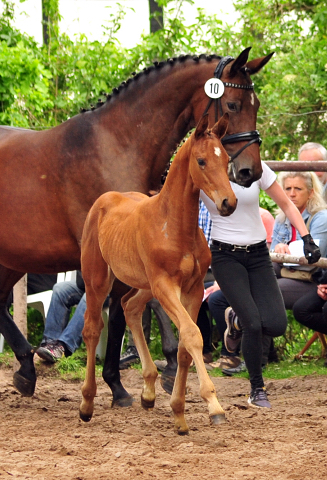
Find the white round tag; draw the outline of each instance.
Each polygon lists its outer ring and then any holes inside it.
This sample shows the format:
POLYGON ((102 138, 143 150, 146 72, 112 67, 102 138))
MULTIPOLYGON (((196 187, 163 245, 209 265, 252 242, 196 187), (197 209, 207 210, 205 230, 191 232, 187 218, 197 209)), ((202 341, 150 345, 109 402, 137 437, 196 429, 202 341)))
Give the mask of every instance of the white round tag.
POLYGON ((223 95, 224 91, 224 86, 223 82, 219 79, 215 78, 210 78, 205 84, 204 88, 206 95, 213 99, 218 98, 219 98, 223 95))

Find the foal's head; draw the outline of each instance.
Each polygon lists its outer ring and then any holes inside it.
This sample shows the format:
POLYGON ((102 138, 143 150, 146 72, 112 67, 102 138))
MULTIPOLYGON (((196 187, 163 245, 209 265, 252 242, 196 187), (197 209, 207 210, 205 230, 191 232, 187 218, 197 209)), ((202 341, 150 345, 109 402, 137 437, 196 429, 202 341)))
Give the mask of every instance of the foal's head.
POLYGON ((208 129, 208 116, 206 115, 200 120, 192 137, 190 165, 189 167, 191 176, 195 186, 199 189, 203 190, 214 202, 220 215, 227 216, 233 213, 237 204, 237 200, 233 191, 231 188, 227 172, 229 157, 221 143, 220 139, 225 135, 228 127, 229 117, 226 112, 221 119, 214 125, 212 129, 208 129))

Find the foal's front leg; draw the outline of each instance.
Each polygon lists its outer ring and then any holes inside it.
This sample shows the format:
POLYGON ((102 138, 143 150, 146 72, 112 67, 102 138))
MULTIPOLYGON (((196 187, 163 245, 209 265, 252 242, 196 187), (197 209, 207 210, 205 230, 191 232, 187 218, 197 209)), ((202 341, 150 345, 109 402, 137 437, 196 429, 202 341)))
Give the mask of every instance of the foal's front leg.
POLYGON ((215 387, 206 370, 203 358, 203 341, 201 333, 196 324, 199 310, 203 296, 203 284, 194 290, 186 295, 184 293, 182 301, 190 316, 193 320, 194 324, 198 331, 197 336, 193 336, 192 330, 186 325, 181 324, 180 331, 181 338, 186 349, 191 355, 194 361, 200 383, 200 395, 206 402, 208 406, 210 422, 214 425, 224 423, 226 419, 224 410, 219 403, 217 397, 215 387), (199 335, 201 343, 199 348, 198 342, 199 335))
POLYGON ((155 397, 155 382, 158 375, 157 369, 152 359, 147 345, 145 339, 142 326, 142 314, 148 301, 152 298, 152 294, 150 290, 141 290, 133 289, 122 298, 122 305, 124 310, 126 322, 132 332, 134 341, 141 360, 144 383, 141 396, 141 403, 143 408, 149 409, 154 407, 155 397))
POLYGON ((199 329, 196 324, 197 317, 203 294, 203 286, 201 283, 191 290, 188 295, 184 294, 182 303, 180 297, 181 293, 178 287, 167 282, 161 282, 153 292, 158 299, 168 315, 178 328, 180 341, 178 355, 178 368, 175 382, 170 404, 174 413, 175 421, 175 428, 179 434, 188 434, 188 427, 185 418, 185 391, 188 371, 192 357, 195 363, 200 383, 200 391, 201 397, 205 400, 208 405, 210 420, 214 424, 222 423, 225 419, 225 414, 217 399, 214 385, 210 379, 204 364, 202 352, 203 346, 203 340, 199 329), (187 305, 187 311, 183 305, 187 305))

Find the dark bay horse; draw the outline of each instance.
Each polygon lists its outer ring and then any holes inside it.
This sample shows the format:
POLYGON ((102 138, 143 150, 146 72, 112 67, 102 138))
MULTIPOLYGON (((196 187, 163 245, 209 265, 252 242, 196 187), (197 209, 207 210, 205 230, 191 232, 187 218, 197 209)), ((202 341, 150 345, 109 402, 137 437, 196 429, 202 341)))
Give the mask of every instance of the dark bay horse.
POLYGON ((208 115, 203 117, 190 137, 178 151, 173 161, 164 186, 158 195, 150 197, 138 192, 121 193, 117 192, 108 192, 99 197, 91 208, 84 225, 81 247, 81 262, 86 291, 86 308, 83 338, 87 348, 87 361, 86 376, 82 389, 82 400, 80 408, 80 418, 88 422, 92 417, 96 392, 95 369, 95 353, 103 326, 102 306, 116 278, 133 287, 122 299, 126 322, 131 329, 136 346, 141 358, 144 383, 141 398, 142 406, 146 409, 153 408, 155 400, 155 381, 158 374, 157 369, 151 358, 142 329, 142 314, 148 301, 155 297, 179 330, 178 367, 170 404, 174 414, 176 431, 180 434, 188 434, 188 428, 185 418, 185 392, 188 370, 193 357, 200 382, 200 394, 207 404, 211 423, 218 424, 225 421, 225 414, 217 399, 215 389, 205 367, 202 354, 203 343, 200 331, 196 324, 199 310, 203 297, 203 281, 211 260, 211 253, 204 235, 198 224, 200 190, 204 191, 214 202, 220 215, 227 216, 234 212, 237 202, 227 174, 229 158, 220 141, 226 132, 228 124, 228 114, 226 114, 208 131, 208 115))
MULTIPOLYGON (((80 269, 80 243, 84 221, 91 206, 100 195, 108 191, 138 191, 146 194, 150 191, 159 189, 161 176, 177 145, 190 129, 194 128, 204 112, 208 111, 211 125, 226 111, 230 114, 229 128, 223 142, 233 159, 230 178, 246 187, 261 176, 259 145, 260 138, 256 130, 256 117, 259 105, 250 76, 260 70, 270 59, 271 55, 248 61, 249 47, 236 58, 201 55, 197 57, 185 56, 158 63, 131 78, 114 90, 105 103, 92 110, 77 115, 58 126, 41 132, 9 127, 0 127, 0 311, 0 330, 21 364, 14 376, 14 384, 23 395, 32 396, 35 388, 36 377, 33 360, 34 350, 17 328, 7 310, 6 301, 13 286, 26 272, 50 273, 80 269), (217 100, 208 97, 204 90, 205 82, 214 77, 220 78, 225 87, 224 95, 217 100)), ((120 383, 118 367, 120 346, 116 340, 107 348, 104 376, 116 398, 129 396, 120 383)), ((126 287, 118 284, 112 291, 111 316, 115 316, 120 307, 120 298, 126 287)), ((121 324, 110 326, 110 338, 122 336, 125 326, 121 324)))

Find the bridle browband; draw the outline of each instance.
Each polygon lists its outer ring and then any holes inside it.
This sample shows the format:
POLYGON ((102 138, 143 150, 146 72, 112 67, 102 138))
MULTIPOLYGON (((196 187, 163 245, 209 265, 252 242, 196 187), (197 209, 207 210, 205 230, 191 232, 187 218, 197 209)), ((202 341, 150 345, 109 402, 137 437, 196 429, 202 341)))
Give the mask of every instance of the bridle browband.
MULTIPOLYGON (((230 158, 229 163, 233 162, 236 157, 242 153, 244 149, 248 147, 254 143, 259 143, 259 147, 262 142, 258 130, 253 130, 255 131, 242 132, 230 135, 226 135, 221 139, 221 143, 225 145, 229 143, 234 143, 239 142, 248 141, 248 143, 242 147, 234 154, 230 158)), ((230 56, 222 57, 214 72, 214 78, 220 79, 223 73, 224 68, 231 62, 234 58, 230 56)), ((218 120, 218 108, 221 118, 223 115, 223 113, 221 101, 221 97, 215 99, 211 98, 210 99, 203 115, 207 114, 208 111, 214 100, 215 114, 215 124, 218 120)), ((225 87, 238 88, 238 89, 253 90, 254 88, 254 83, 242 85, 229 82, 222 82, 225 87)))

